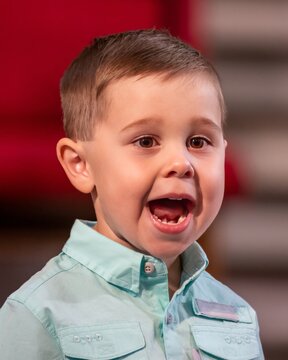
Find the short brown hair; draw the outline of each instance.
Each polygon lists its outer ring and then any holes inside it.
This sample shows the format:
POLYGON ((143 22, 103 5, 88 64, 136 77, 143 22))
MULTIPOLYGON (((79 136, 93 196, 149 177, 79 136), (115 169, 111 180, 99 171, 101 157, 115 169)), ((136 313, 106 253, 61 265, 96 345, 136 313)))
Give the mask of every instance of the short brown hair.
POLYGON ((90 46, 86 47, 67 69, 61 81, 61 98, 64 122, 64 129, 68 137, 84 141, 91 139, 96 117, 100 115, 103 110, 103 93, 105 89, 111 82, 122 78, 140 75, 145 76, 153 74, 164 74, 167 78, 186 73, 204 72, 209 74, 217 87, 223 122, 225 114, 225 106, 218 76, 215 70, 208 60, 201 55, 197 50, 172 35, 166 30, 147 29, 120 33, 94 39, 90 46))

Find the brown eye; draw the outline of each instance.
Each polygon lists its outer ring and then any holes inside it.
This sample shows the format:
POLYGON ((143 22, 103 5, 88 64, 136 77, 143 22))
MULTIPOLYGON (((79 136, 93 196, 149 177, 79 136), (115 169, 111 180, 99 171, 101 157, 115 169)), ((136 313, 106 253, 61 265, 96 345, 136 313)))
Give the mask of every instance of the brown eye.
POLYGON ((193 137, 188 140, 187 145, 188 147, 193 148, 199 149, 204 147, 208 142, 205 138, 199 137, 193 137))
POLYGON ((151 137, 146 136, 148 137, 143 137, 139 139, 135 142, 137 146, 138 145, 140 147, 146 148, 150 148, 156 144, 155 140, 151 137))

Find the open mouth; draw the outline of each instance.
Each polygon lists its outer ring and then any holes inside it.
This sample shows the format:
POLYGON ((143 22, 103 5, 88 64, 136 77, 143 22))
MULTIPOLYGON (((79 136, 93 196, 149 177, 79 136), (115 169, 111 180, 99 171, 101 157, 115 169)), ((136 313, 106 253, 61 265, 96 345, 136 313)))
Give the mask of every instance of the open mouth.
POLYGON ((180 224, 184 222, 192 208, 193 204, 189 199, 177 198, 163 198, 161 199, 153 200, 149 202, 149 208, 153 218, 159 222, 163 224, 167 224, 176 225, 180 224))

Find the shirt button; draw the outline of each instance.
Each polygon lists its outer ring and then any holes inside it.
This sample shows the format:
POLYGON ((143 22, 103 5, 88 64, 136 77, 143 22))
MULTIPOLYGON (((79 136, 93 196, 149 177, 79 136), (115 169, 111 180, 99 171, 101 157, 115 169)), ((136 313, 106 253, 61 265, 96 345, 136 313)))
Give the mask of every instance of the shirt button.
POLYGON ((168 313, 167 315, 166 322, 168 325, 172 323, 173 321, 173 317, 171 313, 168 313))
POLYGON ((146 274, 150 274, 154 272, 155 270, 155 265, 151 262, 146 262, 144 266, 144 270, 146 274))

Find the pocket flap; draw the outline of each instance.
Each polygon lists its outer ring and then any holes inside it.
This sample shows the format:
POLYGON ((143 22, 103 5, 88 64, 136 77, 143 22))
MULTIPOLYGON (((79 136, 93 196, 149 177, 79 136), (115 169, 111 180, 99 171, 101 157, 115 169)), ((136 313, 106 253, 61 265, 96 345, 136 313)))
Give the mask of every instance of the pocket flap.
POLYGON ((101 360, 112 359, 127 355, 144 348, 145 342, 139 323, 135 322, 116 322, 112 323, 99 325, 63 328, 58 333, 62 348, 66 356, 79 359, 96 360, 101 360))
POLYGON ((227 360, 251 360, 259 357, 259 346, 255 330, 249 328, 245 328, 237 326, 227 327, 229 326, 221 327, 215 327, 207 325, 191 325, 191 329, 197 346, 200 350, 217 358, 227 360))

